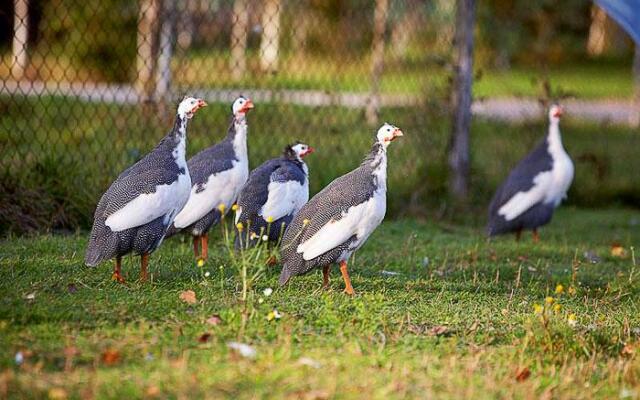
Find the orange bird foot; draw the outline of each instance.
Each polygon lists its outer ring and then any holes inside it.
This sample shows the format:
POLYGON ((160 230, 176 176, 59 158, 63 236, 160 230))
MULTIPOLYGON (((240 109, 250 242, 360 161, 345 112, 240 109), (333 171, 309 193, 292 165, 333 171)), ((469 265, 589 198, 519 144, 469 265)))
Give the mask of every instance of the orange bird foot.
POLYGON ((125 283, 125 279, 123 278, 121 274, 117 273, 113 273, 111 279, 119 283, 125 283))

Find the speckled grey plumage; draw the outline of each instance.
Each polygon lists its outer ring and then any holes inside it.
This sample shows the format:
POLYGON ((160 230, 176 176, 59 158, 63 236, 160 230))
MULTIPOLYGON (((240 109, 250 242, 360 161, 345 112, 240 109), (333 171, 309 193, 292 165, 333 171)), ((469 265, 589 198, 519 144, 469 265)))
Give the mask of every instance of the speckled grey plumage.
POLYGON ((178 179, 178 175, 187 173, 176 164, 172 153, 180 141, 179 125, 184 122, 178 116, 172 130, 150 153, 120 174, 100 199, 94 215, 94 221, 85 257, 85 263, 89 266, 95 266, 103 261, 133 252, 138 255, 151 252, 159 246, 168 228, 164 223, 165 216, 160 217, 146 224, 136 227, 117 232, 113 232, 105 223, 106 219, 139 195, 155 192, 157 186, 170 184, 178 179))
POLYGON ((371 198, 378 186, 377 179, 373 172, 378 165, 376 157, 379 153, 385 151, 380 144, 376 142, 367 156, 358 168, 336 179, 327 186, 309 201, 298 213, 289 225, 284 235, 281 246, 281 252, 283 267, 279 280, 279 285, 284 285, 292 276, 306 274, 315 268, 337 262, 348 252, 354 250, 351 245, 357 240, 355 235, 350 237, 347 241, 317 257, 310 260, 304 260, 301 253, 296 251, 299 244, 309 239, 331 220, 339 220, 348 209, 365 202, 371 198), (308 224, 304 226, 304 220, 308 220, 308 224))
POLYGON ((308 178, 303 168, 303 163, 297 157, 291 146, 287 146, 282 157, 267 161, 251 172, 247 181, 238 197, 237 203, 241 212, 238 222, 242 222, 246 228, 241 235, 236 228, 236 236, 235 245, 236 249, 255 245, 257 239, 251 240, 251 233, 259 235, 268 233, 269 241, 278 242, 287 226, 291 221, 294 215, 290 214, 272 222, 270 226, 259 213, 261 209, 268 200, 268 187, 271 182, 281 182, 296 181, 303 185, 308 178))
POLYGON ((548 151, 548 142, 545 138, 513 169, 494 195, 490 204, 488 224, 486 230, 488 235, 492 236, 527 229, 533 229, 548 223, 551 219, 554 209, 552 204, 536 204, 520 215, 512 220, 508 221, 503 216, 498 214, 499 209, 515 195, 519 192, 526 192, 534 186, 534 178, 540 173, 551 170, 553 166, 553 159, 548 151))
MULTIPOLYGON (((233 168, 233 161, 238 161, 233 145, 236 134, 235 124, 236 118, 232 117, 225 139, 218 143, 201 151, 188 160, 187 164, 191 177, 192 187, 197 186, 196 192, 202 192, 204 183, 206 183, 210 176, 227 170, 233 168)), ((179 230, 173 223, 168 230, 167 237, 171 236, 181 231, 189 232, 192 235, 198 236, 208 232, 210 228, 219 222, 222 216, 218 209, 214 209, 192 224, 179 230)))

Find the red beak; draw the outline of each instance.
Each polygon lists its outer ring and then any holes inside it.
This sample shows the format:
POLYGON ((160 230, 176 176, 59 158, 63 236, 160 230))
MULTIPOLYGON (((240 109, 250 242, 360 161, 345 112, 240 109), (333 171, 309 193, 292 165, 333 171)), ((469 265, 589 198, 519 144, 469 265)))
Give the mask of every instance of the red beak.
POLYGON ((300 155, 301 159, 302 158, 308 155, 313 153, 316 150, 313 147, 309 146, 305 152, 300 155))
POLYGON ((198 99, 198 100, 195 107, 193 108, 191 112, 194 113, 201 108, 206 107, 207 105, 207 104, 204 100, 200 99, 198 99))
POLYGON ((554 117, 558 118, 562 116, 564 111, 562 107, 558 106, 557 109, 553 115, 554 117))
POLYGON ((401 130, 396 128, 393 132, 393 136, 392 136, 391 140, 395 140, 396 138, 404 136, 402 131, 401 130))
POLYGON ((251 99, 247 99, 244 105, 239 111, 245 113, 254 108, 254 105, 251 99))

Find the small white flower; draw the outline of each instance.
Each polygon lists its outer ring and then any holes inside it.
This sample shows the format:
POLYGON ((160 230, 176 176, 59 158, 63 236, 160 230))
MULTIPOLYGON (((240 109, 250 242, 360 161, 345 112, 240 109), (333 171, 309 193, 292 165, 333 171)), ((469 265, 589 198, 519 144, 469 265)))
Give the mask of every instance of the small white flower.
POLYGON ((258 303, 261 304, 265 301, 264 300, 261 296, 258 300, 258 303))
POLYGON ((210 272, 208 271, 206 271, 204 275, 206 277, 210 277, 210 272))
POLYGON ((266 241, 264 242, 268 241, 268 237, 267 235, 263 235, 262 237, 262 241, 266 241))
POLYGON ((263 292, 264 296, 268 297, 273 293, 273 289, 271 288, 267 288, 263 290, 263 292))
POLYGON ((15 355, 14 360, 15 358, 15 362, 17 365, 21 365, 24 361, 24 356, 22 352, 20 351, 18 351, 15 355))
POLYGON ((243 357, 252 359, 256 357, 257 353, 257 351, 252 347, 246 344, 237 342, 230 342, 226 344, 230 348, 238 352, 243 357))

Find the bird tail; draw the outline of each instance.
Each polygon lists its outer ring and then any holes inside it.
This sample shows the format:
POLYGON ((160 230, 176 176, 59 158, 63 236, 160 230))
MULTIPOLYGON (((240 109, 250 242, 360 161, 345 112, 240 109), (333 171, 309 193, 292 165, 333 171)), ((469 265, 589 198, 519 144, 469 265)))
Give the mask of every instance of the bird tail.
POLYGON ((293 274, 290 268, 289 269, 285 263, 281 272, 279 279, 279 286, 284 286, 289 280, 293 274))
POLYGON ((164 237, 164 238, 168 238, 172 236, 181 231, 181 229, 177 228, 176 228, 174 223, 172 223, 168 228, 164 237))
POLYGON ((103 256, 100 250, 91 242, 88 247, 85 256, 85 265, 92 267, 96 267, 99 263, 103 261, 103 256))

